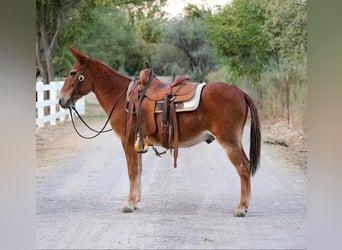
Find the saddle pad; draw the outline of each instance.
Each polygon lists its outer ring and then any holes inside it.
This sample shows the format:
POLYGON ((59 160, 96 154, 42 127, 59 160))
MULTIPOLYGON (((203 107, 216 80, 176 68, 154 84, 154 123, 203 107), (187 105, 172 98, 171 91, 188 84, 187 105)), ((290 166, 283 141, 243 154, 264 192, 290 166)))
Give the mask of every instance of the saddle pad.
MULTIPOLYGON (((197 85, 194 96, 188 101, 175 103, 176 112, 180 112, 191 111, 195 110, 198 108, 200 101, 201 94, 203 87, 207 84, 205 83, 201 83, 197 85)), ((155 113, 162 113, 163 111, 163 101, 158 101, 156 102, 155 113)))

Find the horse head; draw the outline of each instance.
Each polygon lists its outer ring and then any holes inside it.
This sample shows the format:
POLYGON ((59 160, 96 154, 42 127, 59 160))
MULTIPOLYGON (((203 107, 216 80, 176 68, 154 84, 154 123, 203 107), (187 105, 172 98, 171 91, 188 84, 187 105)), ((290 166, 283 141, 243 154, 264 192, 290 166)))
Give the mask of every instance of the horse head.
POLYGON ((70 46, 69 48, 71 52, 77 61, 76 62, 67 76, 63 86, 59 94, 59 103, 62 108, 71 108, 75 105, 76 101, 80 99, 83 96, 87 94, 92 91, 92 84, 93 80, 91 76, 89 67, 90 63, 90 58, 70 46))

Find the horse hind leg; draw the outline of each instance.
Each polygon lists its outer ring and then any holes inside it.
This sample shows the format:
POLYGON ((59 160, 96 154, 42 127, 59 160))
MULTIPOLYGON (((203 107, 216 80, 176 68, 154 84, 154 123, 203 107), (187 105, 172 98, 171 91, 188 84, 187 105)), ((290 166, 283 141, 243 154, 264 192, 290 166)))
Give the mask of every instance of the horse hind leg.
POLYGON ((241 142, 237 142, 232 144, 223 144, 223 148, 224 148, 229 159, 237 171, 239 175, 240 179, 241 191, 240 198, 240 202, 234 211, 234 216, 238 217, 242 217, 246 216, 248 208, 251 195, 250 169, 250 165, 245 153, 240 143, 241 142))

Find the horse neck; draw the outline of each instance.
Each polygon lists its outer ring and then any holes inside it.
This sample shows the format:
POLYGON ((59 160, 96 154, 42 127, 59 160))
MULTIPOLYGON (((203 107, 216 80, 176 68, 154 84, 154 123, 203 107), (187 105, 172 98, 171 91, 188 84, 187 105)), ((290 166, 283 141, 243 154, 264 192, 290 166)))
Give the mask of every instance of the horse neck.
POLYGON ((93 74, 101 74, 94 77, 93 90, 100 104, 106 113, 109 114, 115 103, 121 101, 119 98, 124 99, 123 96, 126 91, 130 81, 130 79, 109 68, 105 67, 102 69, 95 69, 93 74))

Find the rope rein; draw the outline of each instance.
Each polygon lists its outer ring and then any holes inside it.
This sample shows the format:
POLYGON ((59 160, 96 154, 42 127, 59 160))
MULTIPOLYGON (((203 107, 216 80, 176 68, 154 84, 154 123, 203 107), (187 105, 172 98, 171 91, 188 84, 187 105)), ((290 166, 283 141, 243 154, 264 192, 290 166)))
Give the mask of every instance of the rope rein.
POLYGON ((112 131, 112 129, 109 129, 105 130, 106 126, 107 126, 114 111, 117 106, 122 98, 125 94, 126 92, 126 88, 120 95, 116 102, 115 102, 109 115, 104 125, 101 130, 97 130, 90 127, 81 116, 75 107, 69 108, 69 111, 71 119, 74 129, 79 136, 84 139, 92 139, 98 136, 103 133, 112 131), (76 114, 80 119, 85 126, 90 130, 96 133, 95 135, 91 136, 85 136, 80 133, 76 127, 74 119, 72 110, 74 110, 76 114))

